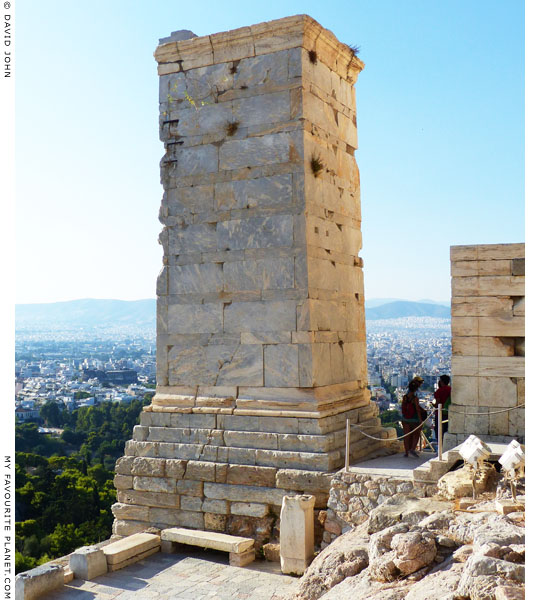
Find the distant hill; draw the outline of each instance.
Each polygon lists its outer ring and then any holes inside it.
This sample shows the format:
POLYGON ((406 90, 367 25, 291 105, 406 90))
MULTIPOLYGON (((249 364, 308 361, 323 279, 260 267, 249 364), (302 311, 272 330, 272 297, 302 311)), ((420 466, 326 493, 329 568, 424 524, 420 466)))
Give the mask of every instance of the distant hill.
MULTIPOLYGON (((16 329, 86 329, 129 326, 144 328, 155 328, 156 299, 149 299, 132 301, 88 299, 42 304, 16 304, 15 317, 16 329)), ((388 319, 412 316, 422 316, 442 318, 450 318, 450 308, 441 304, 436 304, 429 301, 419 302, 396 300, 372 306, 366 301, 366 320, 388 319)))
POLYGON ((399 300, 378 306, 370 308, 366 308, 366 320, 385 319, 391 319, 403 317, 408 317, 412 316, 423 317, 450 318, 450 307, 442 305, 425 302, 415 302, 399 300))
POLYGON ((156 299, 149 299, 132 301, 89 299, 83 299, 70 301, 41 304, 18 304, 15 308, 15 321, 16 329, 71 329, 129 325, 142 328, 155 326, 156 299))
POLYGON ((434 304, 444 306, 450 306, 450 301, 436 301, 428 299, 412 300, 405 300, 401 298, 370 298, 365 300, 365 308, 372 308, 399 301, 404 302, 413 302, 429 304, 434 304))

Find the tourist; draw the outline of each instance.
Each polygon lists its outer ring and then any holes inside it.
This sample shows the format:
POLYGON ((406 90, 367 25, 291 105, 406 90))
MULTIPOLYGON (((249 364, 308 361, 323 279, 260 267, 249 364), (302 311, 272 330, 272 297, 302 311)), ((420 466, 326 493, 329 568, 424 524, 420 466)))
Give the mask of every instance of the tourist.
POLYGON ((420 424, 422 420, 417 392, 424 380, 421 377, 416 376, 408 385, 408 392, 402 397, 402 424, 405 436, 404 439, 404 447, 405 451, 404 456, 408 457, 409 453, 415 457, 419 456, 416 451, 421 432, 420 424))
POLYGON ((451 399, 451 393, 450 378, 447 374, 440 376, 438 383, 438 388, 434 394, 434 403, 436 419, 435 422, 435 430, 438 444, 442 444, 442 440, 438 440, 438 421, 439 415, 438 406, 442 406, 442 433, 444 438, 444 434, 448 429, 448 409, 451 399))

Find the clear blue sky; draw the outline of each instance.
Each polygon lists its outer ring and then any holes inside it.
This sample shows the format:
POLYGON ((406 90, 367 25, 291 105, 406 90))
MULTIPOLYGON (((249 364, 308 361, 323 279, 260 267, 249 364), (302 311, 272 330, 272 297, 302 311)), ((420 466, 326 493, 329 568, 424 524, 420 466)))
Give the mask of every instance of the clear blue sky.
POLYGON ((181 28, 203 35, 305 12, 334 32, 340 41, 360 46, 359 57, 367 64, 357 81, 359 151, 355 153, 360 170, 362 206, 366 297, 450 300, 449 246, 459 244, 524 242, 524 5, 518 1, 485 0, 329 1, 218 2, 113 0, 89 2, 20 0, 16 3, 17 151, 17 303, 49 302, 87 297, 129 299, 152 298, 161 261, 158 214, 162 192, 159 180, 159 161, 164 149, 158 138, 158 79, 153 54, 159 38, 181 28))

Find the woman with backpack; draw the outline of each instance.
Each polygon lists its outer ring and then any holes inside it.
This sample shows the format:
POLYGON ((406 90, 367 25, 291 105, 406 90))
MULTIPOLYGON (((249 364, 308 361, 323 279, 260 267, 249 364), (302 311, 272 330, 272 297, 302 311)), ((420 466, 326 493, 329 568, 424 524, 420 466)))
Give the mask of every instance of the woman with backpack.
POLYGON ((405 451, 404 456, 408 457, 409 453, 415 457, 419 456, 416 451, 416 447, 420 437, 422 427, 418 427, 422 421, 420 407, 418 397, 416 393, 423 383, 423 379, 419 377, 414 377, 408 385, 408 392, 403 396, 401 408, 402 410, 402 424, 405 436, 404 439, 404 447, 405 451))

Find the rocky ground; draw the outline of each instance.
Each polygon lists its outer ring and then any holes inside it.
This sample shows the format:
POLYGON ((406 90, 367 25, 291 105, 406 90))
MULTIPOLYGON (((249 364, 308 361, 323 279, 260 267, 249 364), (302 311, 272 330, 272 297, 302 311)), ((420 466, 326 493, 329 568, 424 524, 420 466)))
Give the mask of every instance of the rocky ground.
POLYGON ((298 588, 290 600, 348 600, 355 598, 367 600, 517 600, 524 598, 525 561, 525 546, 524 479, 518 492, 517 503, 512 501, 510 491, 499 478, 496 489, 483 491, 476 500, 452 497, 450 479, 463 480, 466 469, 441 481, 439 497, 417 498, 410 494, 398 494, 371 512, 365 522, 339 537, 318 554, 300 580, 298 588))

